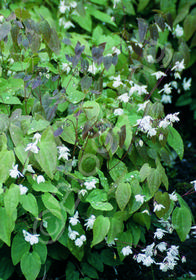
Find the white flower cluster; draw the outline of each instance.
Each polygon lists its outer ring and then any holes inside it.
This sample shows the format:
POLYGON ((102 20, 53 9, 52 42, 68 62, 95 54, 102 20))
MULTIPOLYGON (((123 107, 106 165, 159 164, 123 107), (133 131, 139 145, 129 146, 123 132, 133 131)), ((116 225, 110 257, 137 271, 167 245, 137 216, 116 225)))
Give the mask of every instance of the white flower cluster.
POLYGON ((10 177, 14 178, 18 178, 21 177, 19 176, 24 177, 22 173, 19 171, 18 170, 18 164, 14 165, 13 163, 12 167, 13 168, 9 170, 10 176, 10 177))
POLYGON ((150 116, 146 116, 141 119, 137 120, 137 124, 142 132, 147 133, 148 136, 155 136, 157 132, 156 128, 153 128, 152 126, 153 122, 153 118, 150 116))
POLYGON ((173 125, 174 122, 178 122, 179 121, 178 114, 179 116, 179 112, 177 112, 173 114, 168 114, 163 120, 159 122, 159 127, 161 128, 165 128, 169 126, 169 125, 173 125))
POLYGON ((32 245, 37 244, 39 242, 39 238, 37 238, 41 235, 37 234, 31 234, 25 230, 23 230, 23 234, 26 242, 28 242, 32 245))
POLYGON ((76 237, 80 235, 79 234, 77 231, 72 230, 70 226, 68 228, 68 236, 73 242, 74 240, 74 242, 77 247, 81 247, 86 240, 86 236, 84 235, 79 236, 81 237, 76 237))
POLYGON ((60 160, 62 158, 64 160, 68 160, 69 158, 67 157, 71 156, 69 152, 70 152, 69 148, 68 148, 64 146, 59 146, 57 147, 59 154, 58 160, 60 160))
POLYGON ((61 0, 60 2, 59 9, 60 13, 64 14, 66 11, 70 11, 72 8, 76 8, 77 6, 77 2, 75 1, 69 3, 69 5, 65 4, 65 0, 61 0))
POLYGON ((97 178, 93 178, 89 177, 88 179, 84 184, 86 188, 86 190, 91 190, 96 188, 96 183, 99 183, 99 180, 97 178))

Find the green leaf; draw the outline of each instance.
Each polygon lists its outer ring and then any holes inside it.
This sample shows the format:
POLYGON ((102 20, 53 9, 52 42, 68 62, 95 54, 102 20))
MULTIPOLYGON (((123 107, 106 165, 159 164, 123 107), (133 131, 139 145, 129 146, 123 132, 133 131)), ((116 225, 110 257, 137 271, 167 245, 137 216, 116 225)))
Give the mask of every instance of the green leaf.
POLYGON ((92 266, 97 270, 101 272, 105 271, 104 270, 103 260, 102 259, 99 253, 95 251, 96 252, 89 252, 87 256, 88 263, 92 266))
POLYGON ((30 247, 30 243, 25 241, 24 236, 18 233, 14 238, 12 242, 11 251, 11 256, 13 264, 15 265, 20 262, 20 261, 25 253, 29 252, 31 245, 30 247))
POLYGON ((8 216, 13 217, 15 212, 16 212, 16 209, 19 202, 20 194, 20 190, 18 186, 13 184, 12 184, 9 189, 6 190, 4 198, 4 203, 6 212, 8 216))
POLYGON ((32 187, 35 191, 40 192, 46 192, 57 193, 59 192, 57 188, 49 181, 44 181, 46 182, 36 183, 36 182, 32 184, 32 187))
POLYGON ((76 271, 76 268, 73 263, 69 262, 68 263, 66 267, 66 279, 69 280, 79 280, 79 275, 80 275, 78 271, 76 271))
POLYGON ((54 196, 48 193, 46 193, 42 195, 42 200, 46 208, 55 216, 59 219, 62 220, 62 216, 61 209, 59 202, 54 196))
POLYGON ((7 36, 11 29, 11 25, 10 22, 6 22, 0 25, 0 42, 2 40, 7 36))
POLYGON ((109 166, 110 172, 109 170, 110 175, 114 181, 115 181, 120 178, 122 178, 127 172, 128 174, 127 168, 124 162, 121 161, 116 158, 113 158, 113 159, 109 161, 109 166))
POLYGON ((95 202, 91 201, 91 206, 96 210, 106 211, 110 211, 114 209, 113 208, 112 204, 111 204, 108 202, 95 202))
POLYGON ((126 183, 120 182, 115 193, 116 200, 118 205, 121 210, 125 210, 124 209, 129 201, 129 200, 131 196, 131 187, 129 183, 126 183))
POLYGON ((57 160, 57 150, 53 133, 50 127, 49 127, 43 132, 39 146, 40 150, 38 154, 35 154, 35 157, 41 167, 48 176, 52 179, 53 179, 54 175, 55 170, 56 172, 57 160))
POLYGON ((47 229, 46 229, 48 233, 51 237, 53 241, 59 240, 57 239, 60 238, 66 223, 67 215, 60 219, 55 216, 51 213, 44 212, 43 221, 44 219, 47 223, 47 229))
POLYGON ((3 183, 6 181, 9 176, 9 172, 11 168, 12 170, 12 166, 14 163, 15 159, 13 151, 6 151, 8 150, 4 151, 6 150, 0 152, 0 182, 3 183))
POLYGON ((37 277, 40 271, 41 267, 41 261, 39 256, 38 253, 37 253, 33 251, 34 252, 30 253, 31 252, 24 254, 21 260, 20 266, 22 271, 22 272, 27 280, 35 280, 37 277))
POLYGON ((184 21, 184 32, 186 40, 187 42, 190 39, 196 30, 196 15, 194 14, 189 14, 184 21))
POLYGON ((173 224, 176 231, 179 237, 182 242, 185 241, 188 234, 190 230, 192 223, 192 218, 190 212, 187 208, 183 207, 176 207, 173 212, 172 217, 172 224, 173 224))
POLYGON ((83 104, 83 108, 88 120, 93 120, 94 122, 97 118, 100 112, 100 107, 98 103, 94 101, 88 101, 83 104))
POLYGON ((86 274, 89 278, 90 276, 90 279, 98 279, 99 277, 95 268, 92 267, 92 266, 85 262, 86 263, 82 263, 81 265, 81 269, 85 276, 86 274))
POLYGON ((133 220, 134 222, 143 226, 146 226, 147 230, 151 229, 150 228, 151 222, 151 218, 148 214, 139 212, 135 213, 133 216, 133 220))
MULTIPOLYGON (((11 234, 14 228, 15 224, 12 217, 7 216, 7 214, 5 208, 0 208, 0 239, 4 242, 9 246, 10 246, 10 240, 11 234)), ((14 216, 16 216, 15 214, 14 216)), ((15 220, 15 217, 14 218, 15 220)))
POLYGON ((107 201, 107 193, 103 190, 99 189, 95 189, 91 191, 86 198, 86 201, 90 203, 93 202, 101 202, 99 201, 103 202, 107 201))
POLYGON ((30 125, 29 125, 27 133, 28 135, 34 133, 38 131, 41 131, 45 129, 49 126, 50 123, 46 120, 39 119, 38 121, 34 120, 33 119, 30 125))
POLYGON ((73 144, 75 144, 76 136, 75 130, 76 120, 73 115, 69 115, 68 117, 64 119, 64 125, 65 123, 63 130, 63 131, 60 136, 62 139, 68 143, 73 144))
POLYGON ((140 177, 142 183, 150 174, 151 170, 151 168, 148 163, 145 163, 140 170, 140 177))
POLYGON ((11 278, 9 277, 13 274, 14 270, 14 267, 10 258, 11 257, 7 257, 7 254, 4 256, 1 255, 1 259, 0 274, 0 280, 6 280, 11 278))
POLYGON ((132 236, 131 231, 125 231, 127 232, 120 233, 118 237, 118 240, 116 242, 117 246, 117 250, 121 261, 126 257, 121 253, 121 249, 122 251, 123 247, 130 246, 131 248, 132 244, 132 236))
POLYGON ((34 195, 30 193, 26 195, 21 195, 20 199, 20 203, 21 203, 23 208, 27 211, 31 213, 33 216, 38 217, 38 208, 37 201, 34 195))
POLYGON ((175 150, 181 160, 182 160, 184 152, 184 148, 183 141, 180 135, 175 128, 171 127, 169 127, 169 132, 167 140, 169 145, 175 150))
POLYGON ((89 15, 88 11, 86 11, 85 15, 73 15, 72 17, 73 21, 80 25, 82 28, 89 32, 91 32, 92 28, 92 20, 90 14, 89 15))
POLYGON ((40 257, 41 262, 43 265, 46 261, 47 255, 47 248, 46 244, 40 242, 38 243, 33 245, 33 252, 36 252, 40 257))
POLYGON ((123 232, 124 227, 123 220, 121 217, 115 216, 110 219, 110 228, 108 234, 107 243, 109 244, 114 241, 114 240, 117 236, 119 233, 123 232))
POLYGON ((158 190, 161 184, 162 180, 162 175, 161 175, 159 170, 157 169, 151 168, 151 171, 148 177, 147 178, 148 188, 149 188, 152 195, 158 190))
POLYGON ((150 0, 139 0, 139 2, 137 8, 138 13, 139 12, 143 11, 148 4, 150 0))
POLYGON ((96 218, 96 219, 93 226, 93 238, 91 246, 92 247, 104 240, 109 230, 110 226, 110 221, 108 217, 105 217, 101 215, 96 218))
POLYGON ((107 179, 104 175, 104 173, 100 170, 98 170, 97 173, 99 177, 102 187, 104 188, 106 192, 109 190, 109 185, 107 179))
POLYGON ((109 15, 100 11, 92 6, 88 5, 88 7, 87 11, 93 16, 97 19, 103 22, 108 23, 114 26, 116 26, 116 24, 114 23, 109 15))
POLYGON ((163 207, 160 211, 156 211, 155 215, 156 214, 158 218, 161 218, 169 211, 170 207, 170 203, 171 201, 168 193, 167 192, 161 193, 163 192, 159 191, 155 194, 154 198, 158 204, 162 204, 165 208, 163 210, 163 207))

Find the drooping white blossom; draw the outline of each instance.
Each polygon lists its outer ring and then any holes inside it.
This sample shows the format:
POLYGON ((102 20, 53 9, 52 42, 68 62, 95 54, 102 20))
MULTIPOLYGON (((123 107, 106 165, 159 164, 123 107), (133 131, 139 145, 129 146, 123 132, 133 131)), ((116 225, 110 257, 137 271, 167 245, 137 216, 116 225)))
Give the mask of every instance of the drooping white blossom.
POLYGON ((69 148, 68 148, 65 146, 59 146, 57 147, 59 154, 58 160, 60 160, 62 158, 64 160, 68 160, 69 158, 67 157, 71 156, 69 152, 70 151, 69 148))
POLYGON ((182 37, 184 33, 184 31, 182 27, 178 24, 177 24, 174 30, 173 34, 178 38, 182 37))
POLYGON ((129 98, 128 93, 125 93, 121 95, 117 98, 122 102, 128 103, 126 102, 128 102, 130 97, 129 98))
POLYGON ((12 167, 13 168, 9 170, 10 176, 10 177, 14 178, 18 178, 21 177, 19 176, 24 177, 22 173, 19 171, 18 170, 18 164, 14 165, 13 163, 12 167))
POLYGON ((79 214, 77 210, 73 217, 70 217, 69 219, 69 223, 73 226, 78 225, 76 224, 81 222, 79 220, 78 217, 79 219, 79 214))
POLYGON ((158 202, 154 202, 154 207, 153 212, 160 211, 160 210, 165 208, 166 207, 161 204, 156 203, 158 202))
POLYGON ((93 215, 91 215, 88 219, 84 220, 87 222, 84 224, 86 227, 86 229, 92 229, 95 221, 96 219, 97 218, 93 215))
POLYGON ((184 59, 183 58, 181 62, 177 61, 176 60, 175 64, 171 70, 174 70, 180 72, 184 69, 185 69, 184 59))
POLYGON ((70 226, 68 228, 68 236, 71 240, 75 240, 78 235, 79 237, 79 233, 76 231, 72 230, 70 226))
POLYGON ((39 184, 40 183, 44 183, 45 181, 45 179, 43 175, 38 175, 37 178, 37 183, 39 184))
POLYGON ((183 89, 186 91, 190 89, 191 85, 192 78, 189 78, 187 81, 186 78, 183 79, 183 83, 182 86, 183 84, 183 89))
POLYGON ((91 190, 97 187, 96 186, 95 184, 98 183, 98 180, 94 178, 92 179, 90 179, 84 183, 85 186, 87 190, 91 190))
POLYGON ((166 76, 167 76, 164 72, 160 71, 158 71, 151 74, 151 75, 156 77, 156 78, 158 81, 161 77, 166 76))
POLYGON ((145 199, 145 196, 143 195, 137 194, 139 195, 135 195, 135 198, 137 202, 143 203, 145 199))
POLYGON ((133 253, 133 252, 130 246, 125 246, 127 247, 123 247, 121 251, 121 253, 125 256, 127 256, 133 253))
POLYGON ((115 116, 119 116, 123 114, 124 113, 123 109, 119 108, 114 110, 114 114, 115 116))
POLYGON ((21 183, 19 186, 20 190, 20 194, 23 195, 24 195, 28 192, 28 188, 27 187, 22 185, 21 183))

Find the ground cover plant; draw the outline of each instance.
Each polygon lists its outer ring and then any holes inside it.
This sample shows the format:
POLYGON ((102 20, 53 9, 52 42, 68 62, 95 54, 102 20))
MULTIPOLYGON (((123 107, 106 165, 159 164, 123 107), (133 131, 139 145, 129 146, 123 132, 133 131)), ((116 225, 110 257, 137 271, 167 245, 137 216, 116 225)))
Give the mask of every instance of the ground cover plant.
MULTIPOLYGON (((183 159, 184 147, 183 142, 177 128, 180 117, 179 112, 165 113, 163 104, 171 101, 173 90, 178 89, 176 78, 180 80, 184 69, 189 67, 195 62, 194 51, 189 53, 189 48, 193 48, 195 26, 192 21, 194 12, 194 1, 182 2, 177 6, 176 1, 153 1, 122 1, 92 0, 90 1, 42 1, 32 2, 8 1, 2 4, 0 12, 0 50, 1 58, 0 79, 0 256, 1 260, 0 277, 4 279, 20 278, 30 280, 56 278, 52 271, 57 263, 61 263, 63 272, 60 279, 106 279, 105 267, 111 266, 113 273, 117 273, 119 267, 129 259, 135 264, 163 272, 165 276, 176 279, 176 267, 182 267, 186 261, 186 253, 180 251, 180 244, 195 235, 194 217, 184 198, 174 189, 171 193, 166 168, 172 166, 173 154, 183 159), (184 20, 184 30, 190 31, 188 36, 177 24, 184 20)), ((192 82, 183 76, 183 88, 189 89, 192 82)), ((188 194, 196 190, 196 183, 192 181, 188 194)))

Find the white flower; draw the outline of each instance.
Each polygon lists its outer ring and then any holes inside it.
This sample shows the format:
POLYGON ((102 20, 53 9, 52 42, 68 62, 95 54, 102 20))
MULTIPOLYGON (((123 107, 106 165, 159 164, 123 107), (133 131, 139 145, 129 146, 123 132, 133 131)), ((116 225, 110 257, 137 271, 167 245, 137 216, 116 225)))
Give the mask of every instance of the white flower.
POLYGON ((177 24, 175 29, 173 33, 177 38, 179 38, 183 36, 184 31, 182 27, 178 24, 177 24))
POLYGON ((112 78, 114 79, 113 83, 113 87, 116 88, 120 86, 120 85, 124 85, 123 84, 121 81, 120 75, 117 75, 119 76, 112 78))
POLYGON ((33 169, 31 164, 27 165, 27 166, 26 170, 31 173, 35 173, 35 171, 33 169))
POLYGON ((68 236, 71 240, 75 240, 76 238, 79 234, 77 231, 73 231, 69 225, 68 230, 68 236))
POLYGON ((173 88, 177 89, 178 87, 178 83, 175 81, 173 81, 170 83, 173 88))
POLYGON ((143 145, 143 141, 140 139, 138 143, 141 148, 143 145))
POLYGON ((190 89, 191 85, 192 78, 189 78, 187 81, 186 78, 184 78, 183 81, 183 89, 186 91, 190 89))
POLYGON ((141 213, 145 214, 150 215, 149 211, 146 209, 141 212, 141 213))
POLYGON ((160 229, 162 228, 157 228, 154 234, 154 238, 161 239, 163 239, 161 238, 165 235, 163 234, 167 232, 167 231, 160 229))
POLYGON ((39 141, 40 143, 41 138, 41 134, 39 133, 35 133, 33 137, 33 140, 35 140, 36 145, 39 141))
POLYGON ((147 135, 151 137, 156 135, 157 131, 156 132, 156 128, 151 128, 150 130, 149 128, 147 135))
POLYGON ((169 194, 170 199, 175 202, 178 200, 177 196, 175 192, 175 191, 171 193, 173 194, 169 194))
POLYGON ((71 68, 69 63, 62 63, 62 66, 61 67, 63 72, 67 72, 68 75, 69 73, 71 69, 71 68))
POLYGON ((119 116, 123 114, 124 113, 123 109, 119 108, 114 110, 114 114, 115 116, 119 116))
POLYGON ((25 241, 29 242, 31 245, 36 244, 39 242, 39 238, 37 238, 41 235, 37 234, 33 234, 35 235, 31 234, 25 230, 23 230, 23 234, 25 238, 25 241))
POLYGON ((161 77, 166 76, 167 76, 164 72, 160 71, 158 71, 156 72, 151 74, 151 75, 156 77, 156 78, 158 81, 161 77))
POLYGON ((161 98, 161 102, 165 104, 172 103, 172 97, 169 95, 163 94, 161 98))
POLYGON ((128 93, 125 93, 121 95, 117 98, 122 102, 123 102, 127 103, 129 100, 129 98, 128 93))
POLYGON ((164 263, 156 263, 160 265, 160 267, 159 267, 161 271, 166 272, 168 269, 168 263, 166 262, 164 263))
POLYGON ((39 152, 39 148, 37 147, 36 143, 29 143, 25 149, 25 153, 27 151, 31 151, 33 153, 38 153, 39 152))
POLYGON ((10 174, 11 177, 14 178, 18 178, 21 177, 19 176, 24 177, 22 173, 19 171, 18 170, 18 164, 14 165, 13 163, 12 167, 13 168, 9 170, 10 174))
POLYGON ((95 65, 93 61, 93 64, 89 66, 88 71, 89 72, 95 75, 95 74, 98 69, 95 65))
POLYGON ((76 167, 77 165, 78 160, 75 158, 75 155, 72 160, 72 167, 76 167))
POLYGON ((70 156, 69 150, 70 152, 69 148, 68 148, 64 146, 58 146, 57 148, 59 152, 59 156, 58 159, 59 161, 62 157, 63 160, 68 160, 69 159, 68 156, 70 156))
POLYGON ((161 204, 156 203, 158 202, 154 202, 154 208, 153 212, 160 211, 160 210, 165 208, 166 207, 161 204))
POLYGON ((70 10, 70 6, 65 5, 65 4, 64 0, 61 0, 60 2, 59 9, 60 13, 64 14, 67 9, 69 11, 70 10))
POLYGON ((184 256, 182 256, 181 262, 184 263, 186 262, 186 257, 184 256))
POLYGON ((95 221, 96 219, 97 218, 93 215, 91 215, 88 219, 84 220, 87 222, 83 225, 86 226, 86 229, 92 229, 95 221))
POLYGON ((170 70, 174 70, 180 72, 184 69, 185 69, 184 60, 183 58, 181 62, 177 61, 176 60, 174 67, 170 70))
POLYGON ((173 114, 169 114, 164 118, 169 121, 171 122, 169 123, 177 122, 181 119, 178 118, 179 112, 177 112, 173 114))
POLYGON ((77 223, 80 223, 79 218, 78 220, 79 215, 77 210, 74 216, 69 218, 69 223, 74 226, 75 225, 77 225, 77 223))
POLYGON ((142 252, 145 252, 145 255, 148 256, 153 256, 154 248, 155 244, 153 241, 153 243, 149 245, 144 249, 142 249, 142 252))
POLYGON ((175 72, 174 74, 174 78, 177 79, 181 79, 181 76, 179 72, 175 72))
POLYGON ((147 266, 148 267, 152 265, 150 264, 154 263, 154 261, 150 256, 146 257, 145 257, 143 261, 143 265, 147 266))
POLYGON ((194 189, 196 192, 196 180, 192 181, 189 183, 193 184, 194 189))
POLYGON ((2 15, 0 15, 0 23, 3 23, 4 19, 4 16, 2 15))
POLYGON ((78 2, 74 1, 70 3, 70 7, 72 8, 76 8, 77 7, 77 3, 78 2))
POLYGON ((61 24, 64 28, 65 29, 69 29, 71 27, 75 28, 75 26, 71 21, 67 21, 63 20, 64 21, 60 21, 60 26, 61 24))
POLYGON ((154 63, 155 61, 152 55, 147 55, 146 59, 148 63, 154 63))
POLYGON ((83 241, 79 238, 78 237, 75 241, 75 245, 78 247, 81 247, 83 245, 83 241))
POLYGON ((125 256, 127 256, 133 253, 133 252, 130 246, 125 246, 127 247, 123 247, 121 251, 121 253, 125 256))
POLYGON ((91 190, 97 187, 96 186, 95 184, 98 183, 98 180, 94 178, 90 180, 85 182, 84 184, 87 190, 91 190))
POLYGON ((159 141, 162 141, 164 138, 164 136, 161 132, 159 135, 159 141))
POLYGON ((141 86, 137 84, 134 84, 131 88, 129 92, 129 95, 131 95, 135 92, 137 92, 140 97, 142 94, 148 94, 148 92, 146 88, 147 88, 147 85, 143 85, 141 86))
POLYGON ((80 238, 84 243, 86 240, 86 236, 85 235, 81 235, 80 238))
POLYGON ((119 55, 121 52, 119 49, 114 46, 113 48, 112 46, 112 49, 113 53, 119 55))
POLYGON ((45 182, 45 178, 41 175, 37 176, 37 182, 38 184, 44 182, 45 182))
POLYGON ((172 87, 171 89, 170 82, 169 84, 165 84, 162 90, 159 91, 159 93, 164 92, 166 94, 170 94, 172 91, 172 87))
POLYGON ((135 195, 135 198, 137 202, 139 202, 143 203, 145 199, 145 196, 143 195, 137 194, 139 195, 135 195))
POLYGON ((84 195, 88 192, 87 191, 86 189, 82 189, 79 191, 79 195, 86 196, 84 195))
POLYGON ((157 247, 155 248, 158 248, 160 252, 162 252, 166 251, 167 247, 167 243, 165 242, 161 242, 155 246, 157 247))
POLYGON ((150 101, 146 101, 143 103, 138 104, 137 103, 138 107, 137 111, 141 111, 140 110, 144 111, 146 107, 146 106, 149 102, 150 101))
POLYGON ((28 189, 27 187, 22 185, 21 183, 19 186, 20 190, 20 194, 23 195, 25 195, 27 193, 28 189))

